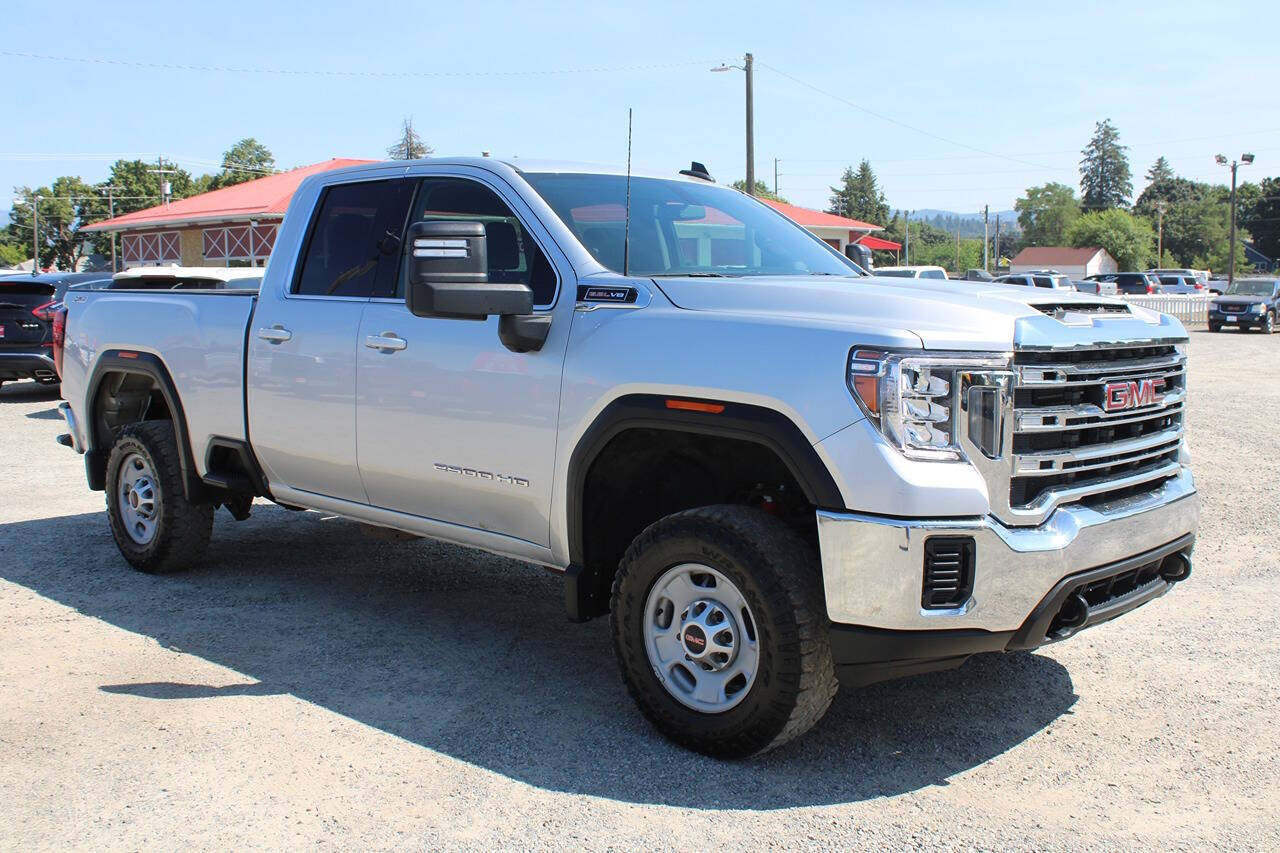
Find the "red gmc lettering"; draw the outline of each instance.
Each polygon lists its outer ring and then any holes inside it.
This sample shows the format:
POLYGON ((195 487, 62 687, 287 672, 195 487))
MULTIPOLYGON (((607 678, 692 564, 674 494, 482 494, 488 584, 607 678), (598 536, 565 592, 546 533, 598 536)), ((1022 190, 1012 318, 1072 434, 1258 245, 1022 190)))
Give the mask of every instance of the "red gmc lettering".
POLYGON ((1118 411, 1157 404, 1162 398, 1162 392, 1166 384, 1163 378, 1146 379, 1109 383, 1104 387, 1104 408, 1108 411, 1118 411))

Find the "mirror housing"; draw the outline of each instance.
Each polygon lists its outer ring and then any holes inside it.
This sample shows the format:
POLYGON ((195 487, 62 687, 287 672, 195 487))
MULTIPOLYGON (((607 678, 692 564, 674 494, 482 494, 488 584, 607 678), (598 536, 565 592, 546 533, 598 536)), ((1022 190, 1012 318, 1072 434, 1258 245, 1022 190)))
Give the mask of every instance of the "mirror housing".
POLYGON ((406 305, 415 316, 481 320, 493 315, 503 316, 528 314, 532 312, 533 296, 529 286, 519 283, 492 283, 488 281, 486 232, 483 223, 474 221, 428 221, 415 223, 409 228, 406 305))

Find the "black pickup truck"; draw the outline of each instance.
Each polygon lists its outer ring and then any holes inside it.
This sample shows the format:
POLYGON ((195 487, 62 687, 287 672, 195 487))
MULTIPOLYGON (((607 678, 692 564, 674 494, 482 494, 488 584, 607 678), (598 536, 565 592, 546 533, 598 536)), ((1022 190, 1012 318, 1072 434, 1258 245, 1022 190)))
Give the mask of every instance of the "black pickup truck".
POLYGON ((1238 279, 1221 295, 1213 299, 1208 308, 1208 327, 1211 332, 1220 332, 1225 327, 1236 327, 1242 329, 1258 329, 1267 333, 1275 332, 1277 314, 1280 310, 1280 279, 1266 278, 1238 279))

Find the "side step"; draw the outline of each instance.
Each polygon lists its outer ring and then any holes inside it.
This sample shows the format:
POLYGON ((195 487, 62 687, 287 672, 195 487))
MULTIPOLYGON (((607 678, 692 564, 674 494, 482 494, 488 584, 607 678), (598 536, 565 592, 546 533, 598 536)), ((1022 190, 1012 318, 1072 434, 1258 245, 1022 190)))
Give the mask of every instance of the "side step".
POLYGON ((249 477, 241 472, 216 472, 210 471, 201 478, 204 484, 234 492, 254 492, 254 487, 249 477))

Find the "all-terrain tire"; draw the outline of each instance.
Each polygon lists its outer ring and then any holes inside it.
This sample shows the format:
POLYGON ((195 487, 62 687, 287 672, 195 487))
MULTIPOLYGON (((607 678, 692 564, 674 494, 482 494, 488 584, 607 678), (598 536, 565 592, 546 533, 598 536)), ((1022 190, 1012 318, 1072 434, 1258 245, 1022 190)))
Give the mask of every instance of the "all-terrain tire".
POLYGON ((693 750, 718 758, 745 758, 775 748, 805 733, 825 714, 838 688, 832 661, 819 565, 812 548, 783 522, 759 510, 743 506, 727 505, 698 508, 670 515, 649 526, 633 542, 621 561, 612 589, 611 628, 617 661, 628 689, 646 717, 671 740, 693 750), (754 620, 759 652, 758 671, 745 697, 730 709, 716 714, 697 711, 676 700, 656 675, 646 651, 644 631, 647 598, 656 581, 670 568, 687 563, 704 564, 730 579, 745 598, 754 620))
POLYGON ((115 541, 121 553, 134 568, 147 573, 170 573, 193 567, 204 556, 211 537, 215 507, 211 504, 194 504, 187 500, 183 488, 180 458, 174 427, 171 421, 158 420, 129 424, 119 430, 108 460, 106 475, 106 501, 108 518, 115 541), (154 501, 154 530, 148 542, 139 542, 127 531, 121 503, 127 499, 122 492, 122 478, 125 461, 139 457, 154 475, 151 479, 154 501))

